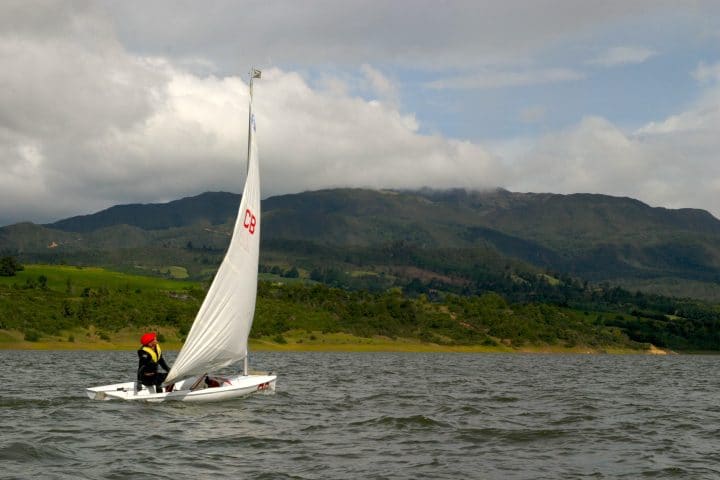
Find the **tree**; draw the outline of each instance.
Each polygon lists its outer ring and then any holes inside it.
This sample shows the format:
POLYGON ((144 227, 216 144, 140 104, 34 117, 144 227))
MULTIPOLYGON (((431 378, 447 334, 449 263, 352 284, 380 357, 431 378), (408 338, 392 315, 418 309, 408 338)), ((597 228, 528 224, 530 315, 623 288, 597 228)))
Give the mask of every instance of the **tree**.
POLYGON ((7 256, 0 259, 0 276, 15 276, 16 272, 24 270, 24 267, 13 257, 7 256))

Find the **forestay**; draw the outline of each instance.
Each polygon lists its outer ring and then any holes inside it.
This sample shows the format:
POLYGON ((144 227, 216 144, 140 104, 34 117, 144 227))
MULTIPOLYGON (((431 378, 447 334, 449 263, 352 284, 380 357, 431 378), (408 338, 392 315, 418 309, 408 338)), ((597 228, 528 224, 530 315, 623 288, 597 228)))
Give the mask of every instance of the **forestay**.
POLYGON ((252 109, 252 90, 251 86, 249 107, 248 164, 247 177, 230 245, 182 348, 165 382, 170 383, 191 376, 207 373, 240 361, 246 358, 248 338, 252 323, 256 301, 260 230, 260 184, 257 146, 255 140, 255 119, 252 109))

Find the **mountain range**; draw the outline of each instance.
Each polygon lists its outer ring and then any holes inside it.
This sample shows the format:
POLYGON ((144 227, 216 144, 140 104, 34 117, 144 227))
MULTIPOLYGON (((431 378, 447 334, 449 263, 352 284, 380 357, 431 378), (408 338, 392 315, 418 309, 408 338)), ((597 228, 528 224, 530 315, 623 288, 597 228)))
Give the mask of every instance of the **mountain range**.
MULTIPOLYGON (((362 279, 368 284, 391 286, 416 279, 428 283, 432 278, 449 285, 466 285, 479 276, 497 275, 520 282, 529 275, 568 276, 591 282, 605 282, 645 291, 720 300, 720 221, 704 210, 654 208, 634 199, 595 194, 515 193, 500 189, 486 192, 421 190, 417 191, 333 189, 270 197, 262 202, 262 269, 284 272, 293 268, 305 275, 327 276, 328 272, 340 272, 347 280, 362 279)), ((22 223, 0 227, 0 253, 28 262, 95 264, 118 269, 169 273, 169 267, 179 267, 193 278, 210 276, 226 248, 241 196, 224 192, 209 192, 167 203, 120 205, 89 215, 77 216, 44 225, 22 223)))

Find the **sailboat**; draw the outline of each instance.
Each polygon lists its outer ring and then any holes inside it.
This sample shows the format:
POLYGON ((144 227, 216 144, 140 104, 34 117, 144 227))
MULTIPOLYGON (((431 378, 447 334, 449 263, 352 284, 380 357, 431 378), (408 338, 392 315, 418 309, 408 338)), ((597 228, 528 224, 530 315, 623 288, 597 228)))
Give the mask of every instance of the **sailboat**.
POLYGON ((248 368, 248 339, 255 310, 260 238, 260 186, 258 153, 255 138, 256 123, 252 108, 253 92, 253 80, 261 77, 261 71, 253 68, 250 73, 249 94, 248 145, 248 163, 246 180, 231 240, 228 249, 189 332, 186 340, 169 372, 164 384, 172 387, 161 393, 156 393, 153 386, 136 388, 136 381, 86 388, 86 394, 93 400, 120 400, 154 402, 177 401, 216 401, 234 398, 257 392, 274 392, 277 376, 272 374, 250 374, 248 368), (226 377, 212 376, 208 373, 242 362, 242 372, 226 377))

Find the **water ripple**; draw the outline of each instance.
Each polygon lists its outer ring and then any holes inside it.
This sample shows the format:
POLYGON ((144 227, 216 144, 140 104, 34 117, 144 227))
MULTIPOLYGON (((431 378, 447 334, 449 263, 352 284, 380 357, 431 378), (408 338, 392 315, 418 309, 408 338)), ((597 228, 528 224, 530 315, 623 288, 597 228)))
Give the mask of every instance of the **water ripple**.
POLYGON ((389 479, 438 479, 675 478, 720 479, 720 387, 714 374, 717 357, 696 356, 654 357, 632 356, 321 353, 256 353, 252 363, 280 373, 276 394, 214 404, 174 404, 152 405, 92 401, 85 399, 82 388, 133 377, 135 352, 0 352, 0 379, 7 387, 0 397, 0 457, 2 478, 113 479, 136 478, 173 479, 181 478, 340 479, 348 478, 389 479), (35 379, 30 383, 14 382, 16 376, 35 379))

